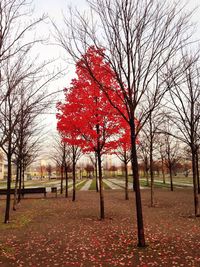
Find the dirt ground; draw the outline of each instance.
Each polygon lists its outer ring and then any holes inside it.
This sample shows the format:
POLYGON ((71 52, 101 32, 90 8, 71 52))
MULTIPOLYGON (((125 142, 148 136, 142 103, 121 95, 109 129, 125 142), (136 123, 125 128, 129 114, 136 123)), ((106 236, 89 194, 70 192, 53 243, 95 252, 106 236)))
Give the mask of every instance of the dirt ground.
MULTIPOLYGON (((111 190, 105 192, 105 210, 106 218, 103 222, 99 220, 99 195, 93 191, 82 191, 77 192, 77 201, 73 202, 69 199, 62 197, 55 198, 54 196, 50 195, 44 200, 41 195, 33 198, 27 198, 22 201, 16 212, 11 211, 11 221, 7 226, 0 222, 0 266, 25 266, 39 267, 58 266, 78 266, 91 267, 101 266, 105 267, 122 266, 142 267, 151 266, 181 266, 185 267, 190 266, 200 267, 200 218, 194 218, 193 198, 192 189, 178 189, 174 192, 170 192, 166 189, 157 189, 155 193, 156 207, 152 208, 149 207, 150 197, 150 191, 146 188, 142 193, 146 243, 149 245, 145 248, 137 248, 137 236, 134 193, 130 191, 130 201, 124 201, 124 192, 111 190)), ((4 200, 0 200, 0 207, 1 221, 3 221, 3 216, 5 203, 4 200)))

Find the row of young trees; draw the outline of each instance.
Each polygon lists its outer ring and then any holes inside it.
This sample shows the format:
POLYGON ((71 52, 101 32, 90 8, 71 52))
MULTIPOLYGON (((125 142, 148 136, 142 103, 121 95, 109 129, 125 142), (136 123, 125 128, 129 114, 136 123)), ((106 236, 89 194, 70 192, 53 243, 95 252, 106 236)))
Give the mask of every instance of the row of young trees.
POLYGON ((33 19, 33 13, 31 3, 25 0, 2 0, 0 3, 0 145, 1 151, 6 157, 8 169, 7 174, 7 191, 5 215, 4 223, 9 223, 10 205, 10 198, 12 175, 12 165, 16 164, 15 195, 13 209, 16 210, 16 204, 20 201, 21 189, 23 185, 25 169, 33 162, 39 151, 41 138, 42 129, 39 123, 39 115, 47 109, 49 105, 49 100, 47 96, 47 92, 46 85, 56 77, 54 75, 47 72, 47 66, 52 62, 39 62, 38 57, 35 53, 35 49, 41 44, 42 40, 35 35, 35 31, 46 18, 43 16, 37 19, 33 19))
MULTIPOLYGON (((63 31, 56 27, 58 43, 67 51, 76 64, 81 64, 91 81, 96 84, 101 92, 110 104, 110 109, 114 109, 117 115, 127 123, 129 129, 131 148, 131 159, 135 193, 138 234, 138 246, 145 247, 145 241, 141 197, 140 193, 137 144, 138 135, 145 126, 149 125, 151 144, 150 164, 153 164, 153 141, 155 131, 160 130, 158 125, 153 124, 154 118, 162 109, 165 116, 173 122, 174 132, 170 134, 188 145, 192 156, 195 214, 198 215, 198 198, 196 188, 196 179, 197 175, 196 160, 199 141, 199 75, 199 53, 192 55, 187 46, 192 44, 191 13, 185 11, 184 6, 179 2, 152 0, 89 0, 90 12, 82 14, 71 10, 71 18, 65 17, 66 30, 63 31), (88 50, 93 46, 103 59, 103 65, 104 73, 103 77, 99 72, 95 72, 93 63, 88 56, 88 50), (112 75, 112 83, 110 78, 105 83, 105 77, 112 75)), ((153 174, 151 170, 151 182, 153 187, 153 174)), ((66 127, 57 125, 64 132, 66 127)), ((83 121, 81 126, 84 128, 87 122, 83 121)), ((78 119, 74 113, 74 120, 78 119)))

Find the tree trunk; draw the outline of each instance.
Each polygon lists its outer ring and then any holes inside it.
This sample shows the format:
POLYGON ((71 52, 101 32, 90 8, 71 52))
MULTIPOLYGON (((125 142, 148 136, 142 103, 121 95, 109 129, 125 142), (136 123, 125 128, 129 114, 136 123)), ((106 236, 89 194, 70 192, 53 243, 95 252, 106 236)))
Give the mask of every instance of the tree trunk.
POLYGON ((24 171, 25 173, 24 169, 24 166, 22 164, 22 187, 24 191, 25 185, 25 178, 24 171))
POLYGON ((163 184, 167 183, 166 182, 165 177, 164 165, 164 161, 163 157, 161 158, 162 162, 162 170, 163 184))
POLYGON ((138 240, 138 246, 141 247, 145 247, 145 238, 144 233, 143 218, 142 209, 141 196, 140 189, 139 176, 138 163, 136 145, 135 130, 134 117, 134 115, 131 121, 130 120, 131 134, 131 159, 133 176, 135 183, 135 187, 134 185, 135 191, 136 211, 137 216, 137 220, 138 240))
POLYGON ((125 200, 129 200, 128 191, 128 172, 127 163, 125 160, 124 164, 125 172, 125 200))
POLYGON ((200 181, 199 166, 199 158, 198 151, 197 149, 196 156, 196 163, 197 177, 197 182, 198 190, 198 194, 200 194, 200 181))
POLYGON ((17 200, 18 204, 21 200, 21 196, 22 182, 22 164, 20 159, 19 170, 19 185, 18 198, 18 202, 17 200))
POLYGON ((151 207, 155 206, 154 205, 154 180, 153 165, 153 143, 151 139, 150 150, 150 170, 151 186, 151 207))
POLYGON ((101 155, 100 150, 98 150, 97 153, 98 164, 99 178, 99 185, 100 201, 100 218, 101 220, 105 218, 104 205, 104 201, 103 186, 102 174, 102 170, 101 155))
POLYGON ((172 169, 171 162, 169 162, 169 166, 170 180, 170 188, 172 192, 173 190, 173 180, 172 169))
POLYGON ((170 188, 172 192, 173 190, 173 182, 172 169, 171 154, 170 146, 169 141, 168 139, 168 146, 167 150, 168 148, 167 152, 168 160, 168 165, 170 177, 170 188))
POLYGON ((10 209, 10 200, 11 194, 10 196, 11 182, 12 169, 11 154, 11 144, 9 144, 7 157, 8 165, 8 169, 7 186, 7 190, 6 203, 5 218, 4 223, 9 223, 10 209))
POLYGON ((145 156, 144 161, 144 170, 146 181, 148 187, 149 185, 149 181, 148 166, 148 160, 147 156, 145 156))
POLYGON ((192 156, 192 163, 193 179, 193 184, 194 200, 195 216, 198 217, 199 215, 199 204, 197 190, 197 183, 196 178, 197 180, 196 169, 197 171, 196 166, 196 153, 194 148, 191 148, 192 156))
POLYGON ((63 176, 63 164, 61 167, 61 187, 60 194, 64 193, 63 192, 63 181, 64 177, 63 176))
POLYGON ((99 192, 98 183, 98 174, 97 163, 98 159, 97 161, 97 156, 95 152, 95 172, 96 186, 96 192, 99 192))
POLYGON ((16 174, 15 187, 14 197, 13 206, 13 210, 16 211, 17 199, 17 192, 18 188, 19 174, 19 167, 17 166, 16 174))
POLYGON ((73 192, 72 201, 75 201, 76 197, 76 186, 75 188, 76 182, 76 168, 75 170, 76 166, 75 158, 73 158, 72 170, 73 180, 73 192))
POLYGON ((65 176, 66 186, 65 193, 65 197, 68 198, 68 170, 66 164, 65 165, 65 176))

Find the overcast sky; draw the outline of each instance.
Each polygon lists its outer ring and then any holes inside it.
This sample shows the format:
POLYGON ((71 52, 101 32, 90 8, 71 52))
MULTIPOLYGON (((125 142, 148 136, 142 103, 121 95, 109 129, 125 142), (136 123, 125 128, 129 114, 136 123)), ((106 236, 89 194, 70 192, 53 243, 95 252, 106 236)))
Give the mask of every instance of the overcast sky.
MULTIPOLYGON (((55 23, 61 27, 63 26, 63 13, 67 16, 67 7, 70 5, 75 6, 82 11, 87 8, 87 4, 85 0, 47 0, 33 0, 33 4, 35 9, 34 14, 35 17, 39 17, 43 14, 47 14, 55 23)), ((51 85, 50 88, 51 91, 60 89, 61 90, 66 86, 68 86, 72 77, 74 76, 74 69, 70 66, 68 66, 66 62, 62 59, 66 56, 64 51, 60 48, 51 44, 47 44, 49 45, 44 46, 38 51, 42 60, 53 58, 58 58, 57 62, 58 66, 63 66, 61 67, 66 69, 64 77, 60 79, 56 82, 51 85)), ((51 27, 50 22, 40 26, 39 34, 43 36, 51 36, 52 35, 50 31, 51 27)), ((47 115, 46 118, 47 124, 50 130, 56 131, 56 122, 55 115, 47 115)), ((194 16, 194 20, 198 23, 196 36, 200 39, 200 10, 197 8, 194 16)), ((187 0, 188 5, 188 9, 192 9, 200 5, 200 0, 187 0)), ((171 1, 173 0, 168 0, 171 1)))
MULTIPOLYGON (((33 4, 35 8, 35 16, 38 17, 43 14, 47 14, 57 25, 63 26, 63 13, 67 16, 67 7, 70 5, 78 7, 78 9, 82 11, 87 8, 87 4, 85 0, 47 0, 33 0, 33 4)), ((54 57, 55 58, 65 58, 65 52, 61 48, 51 45, 42 48, 40 53, 42 57, 46 59, 54 57)), ((60 80, 60 82, 56 83, 58 87, 62 88, 68 84, 69 84, 70 80, 73 76, 71 69, 73 69, 64 62, 65 61, 61 61, 57 64, 63 64, 63 69, 64 67, 68 68, 68 74, 65 78, 60 80)), ((50 30, 51 28, 50 21, 49 24, 43 24, 40 28, 40 34, 46 36, 51 35, 50 30)), ((200 0, 182 0, 187 2, 189 10, 195 7, 200 4, 200 0)), ((200 10, 198 10, 194 16, 194 20, 198 21, 197 31, 197 35, 200 39, 200 10)), ((167 1, 173 1, 169 0, 167 1)))

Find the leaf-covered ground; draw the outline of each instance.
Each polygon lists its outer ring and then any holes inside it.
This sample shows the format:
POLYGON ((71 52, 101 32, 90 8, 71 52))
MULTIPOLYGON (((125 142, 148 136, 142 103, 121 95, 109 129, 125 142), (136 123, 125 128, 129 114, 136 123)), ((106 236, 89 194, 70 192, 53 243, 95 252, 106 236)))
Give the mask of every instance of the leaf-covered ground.
MULTIPOLYGON (((105 206, 106 218, 103 222, 98 219, 99 213, 99 195, 93 191, 81 191, 77 192, 77 201, 73 203, 70 198, 66 199, 59 196, 56 200, 55 196, 49 194, 48 199, 35 198, 23 200, 19 206, 17 212, 11 212, 11 221, 9 225, 0 224, 0 266, 25 266, 41 267, 56 266, 80 266, 91 267, 101 266, 105 267, 114 266, 130 266, 134 267, 139 266, 143 267, 148 266, 186 266, 200 267, 200 218, 193 218, 193 200, 192 189, 177 189, 176 192, 170 192, 165 189, 157 189, 155 193, 156 205, 153 209, 149 207, 150 197, 150 190, 142 190, 144 220, 146 241, 148 246, 142 249, 137 248, 137 238, 134 194, 130 192, 130 201, 124 201, 124 192, 111 190, 105 192, 105 206)), ((3 209, 5 202, 1 199, 0 204, 1 220, 3 220, 3 209)))

